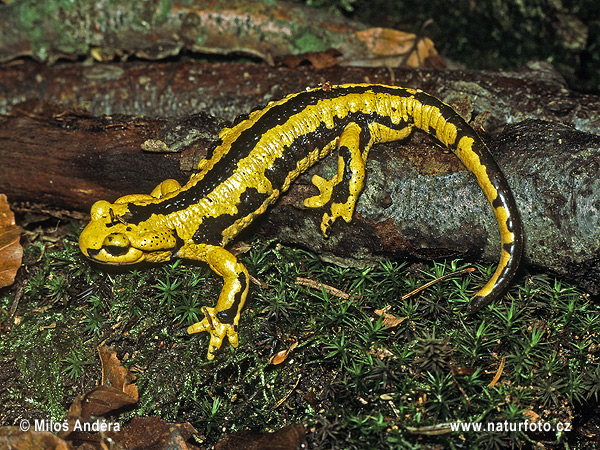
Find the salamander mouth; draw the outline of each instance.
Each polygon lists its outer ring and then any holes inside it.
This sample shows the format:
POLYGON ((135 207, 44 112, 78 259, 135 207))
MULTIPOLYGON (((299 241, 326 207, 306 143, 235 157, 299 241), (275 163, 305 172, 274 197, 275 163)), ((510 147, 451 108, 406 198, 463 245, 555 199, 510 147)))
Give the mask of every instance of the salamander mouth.
POLYGON ((106 264, 133 264, 141 262, 145 259, 145 253, 142 251, 133 247, 126 247, 104 246, 98 249, 87 248, 83 251, 89 258, 95 261, 106 264))

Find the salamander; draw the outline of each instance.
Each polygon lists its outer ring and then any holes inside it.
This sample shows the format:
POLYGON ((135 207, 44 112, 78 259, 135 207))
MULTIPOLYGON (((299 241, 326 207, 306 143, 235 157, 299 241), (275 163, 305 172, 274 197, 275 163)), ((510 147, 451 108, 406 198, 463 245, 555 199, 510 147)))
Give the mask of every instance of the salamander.
POLYGON ((338 217, 349 223, 365 181, 365 165, 370 148, 375 144, 406 139, 414 128, 427 132, 453 151, 469 171, 473 173, 495 212, 501 239, 500 260, 496 271, 469 303, 468 312, 476 312, 500 296, 515 275, 523 249, 522 227, 516 203, 506 180, 487 147, 473 129, 448 105, 422 91, 393 86, 366 84, 347 84, 309 89, 270 103, 230 128, 223 128, 216 143, 184 186, 173 180, 165 180, 149 194, 127 195, 113 202, 99 200, 91 207, 91 220, 80 236, 80 250, 92 260, 102 263, 121 265, 144 261, 161 262, 177 257, 206 262, 223 279, 224 284, 215 307, 204 308, 205 319, 188 327, 188 333, 210 332, 210 341, 207 357, 212 359, 226 337, 235 348, 238 344, 238 322, 248 293, 249 277, 247 270, 225 247, 284 193, 297 177, 330 153, 337 152, 337 172, 329 179, 314 174, 312 181, 318 193, 304 200, 305 207, 325 209, 321 222, 321 230, 325 237, 338 217))

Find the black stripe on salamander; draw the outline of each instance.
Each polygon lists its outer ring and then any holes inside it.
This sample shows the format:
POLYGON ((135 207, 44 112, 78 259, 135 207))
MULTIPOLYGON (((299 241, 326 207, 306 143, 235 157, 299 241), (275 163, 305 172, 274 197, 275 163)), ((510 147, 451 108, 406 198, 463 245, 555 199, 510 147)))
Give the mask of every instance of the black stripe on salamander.
POLYGON ((339 156, 344 160, 344 168, 342 176, 342 180, 336 185, 333 188, 332 197, 331 195, 330 203, 345 203, 350 195, 350 182, 352 174, 350 170, 350 164, 352 157, 350 151, 346 146, 343 146, 338 149, 339 156))
MULTIPOLYGON (((400 129, 405 127, 406 123, 393 124, 389 116, 386 116, 375 113, 365 114, 361 110, 343 117, 333 116, 334 125, 331 129, 323 122, 313 131, 299 136, 293 140, 289 147, 284 149, 282 156, 274 160, 273 164, 265 172, 265 176, 271 183, 274 187, 281 187, 286 179, 296 168, 298 163, 310 153, 316 149, 322 149, 342 134, 345 127, 351 123, 356 123, 361 127, 360 142, 360 147, 362 151, 370 139, 370 133, 368 129, 368 124, 376 122, 389 128, 400 129)), ((409 117, 409 122, 413 121, 409 117)))
POLYGON ((496 209, 500 207, 504 207, 507 210, 508 216, 506 220, 506 225, 507 229, 511 232, 515 232, 515 223, 514 219, 512 215, 512 206, 515 202, 513 197, 508 190, 508 188, 504 182, 500 182, 493 180, 492 182, 497 190, 497 195, 493 202, 492 201, 492 206, 496 209))
MULTIPOLYGON (((160 202, 142 205, 130 204, 128 222, 136 224, 148 219, 153 214, 161 214, 165 215, 182 210, 196 203, 233 174, 239 161, 249 155, 265 132, 276 126, 284 123, 292 116, 305 110, 307 106, 316 104, 323 99, 336 99, 347 94, 362 94, 368 91, 384 92, 392 95, 408 97, 409 93, 403 89, 395 89, 383 87, 363 86, 356 86, 348 88, 334 89, 328 91, 318 90, 303 92, 289 99, 281 104, 272 106, 251 126, 242 132, 232 144, 230 149, 201 180, 188 189, 182 190, 175 196, 160 202)), ((310 146, 304 146, 296 150, 304 150, 304 158, 310 150, 310 146)), ((296 163, 296 159, 289 158, 283 160, 290 165, 296 163)), ((280 171, 277 178, 281 179, 285 171, 280 171)), ((347 122, 348 115, 340 120, 347 122)))
MULTIPOLYGON (((325 99, 337 99, 342 102, 343 96, 352 93, 362 94, 374 90, 373 86, 357 86, 348 88, 334 89, 328 91, 318 90, 303 92, 292 97, 280 104, 271 106, 253 125, 241 132, 232 144, 227 155, 219 160, 203 180, 187 191, 183 191, 177 196, 185 196, 187 205, 196 203, 233 174, 239 161, 248 156, 266 132, 287 122, 289 118, 306 110, 307 106, 314 105, 325 99)), ((316 144, 325 145, 328 138, 324 125, 318 128, 320 133, 310 132, 304 133, 297 138, 298 143, 303 142, 304 145, 292 145, 292 152, 283 152, 288 157, 282 158, 285 162, 286 170, 282 170, 276 177, 280 183, 275 183, 274 188, 280 187, 284 180, 292 169, 291 165, 302 159, 318 146, 308 140, 312 137, 321 137, 322 141, 316 144)), ((333 134, 339 133, 338 126, 344 123, 348 123, 349 115, 337 120, 332 130, 333 134)), ((394 95, 404 95, 406 91, 401 89, 393 89, 385 88, 384 90, 394 95)))
POLYGON ((219 321, 224 324, 233 324, 238 311, 239 306, 245 291, 247 287, 247 282, 246 278, 245 273, 241 272, 238 276, 238 280, 240 284, 240 288, 234 295, 234 301, 232 305, 228 308, 224 310, 217 312, 216 316, 219 321))
MULTIPOLYGON (((350 169, 350 165, 352 160, 352 156, 350 150, 346 147, 339 147, 339 154, 344 160, 344 171, 341 182, 334 186, 331 199, 331 203, 340 203, 344 204, 347 202, 350 195, 350 184, 353 174, 350 169)), ((371 138, 371 134, 368 127, 362 125, 359 140, 359 148, 362 154, 363 153, 371 138)), ((404 127, 406 124, 401 124, 400 126, 396 125, 395 128, 404 127)), ((391 128, 392 124, 387 122, 386 126, 391 128)), ((377 122, 381 123, 381 119, 377 122)))
POLYGON ((435 98, 423 93, 416 93, 414 98, 424 105, 431 105, 439 108, 441 114, 446 122, 453 124, 457 129, 457 136, 455 142, 451 147, 455 149, 462 137, 466 136, 473 139, 473 143, 471 147, 472 151, 477 154, 480 163, 485 169, 490 182, 497 191, 496 198, 492 200, 492 205, 494 209, 504 207, 508 216, 506 223, 507 229, 514 234, 514 240, 510 246, 511 250, 505 249, 518 260, 521 256, 523 244, 521 224, 516 203, 506 180, 503 175, 501 170, 487 147, 480 138, 472 129, 461 116, 456 113, 452 108, 435 98))
POLYGON ((205 217, 192 237, 193 242, 197 244, 202 244, 221 245, 223 237, 222 232, 231 226, 239 219, 247 216, 256 211, 266 200, 270 195, 267 193, 260 193, 254 188, 249 188, 240 195, 240 202, 236 204, 237 212, 234 214, 223 214, 217 217, 205 217))

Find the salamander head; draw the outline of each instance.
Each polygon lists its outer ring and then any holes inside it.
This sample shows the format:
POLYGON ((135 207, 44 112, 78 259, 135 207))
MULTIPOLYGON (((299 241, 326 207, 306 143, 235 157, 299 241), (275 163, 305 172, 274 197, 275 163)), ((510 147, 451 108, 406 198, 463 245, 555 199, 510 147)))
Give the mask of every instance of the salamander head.
POLYGON ((91 220, 80 235, 79 244, 82 253, 92 260, 105 264, 121 265, 138 263, 142 261, 159 262, 168 260, 176 251, 177 239, 174 231, 163 226, 158 226, 156 216, 138 224, 128 223, 127 219, 130 215, 128 207, 129 203, 117 201, 114 205, 106 201, 98 201, 91 208, 91 220))

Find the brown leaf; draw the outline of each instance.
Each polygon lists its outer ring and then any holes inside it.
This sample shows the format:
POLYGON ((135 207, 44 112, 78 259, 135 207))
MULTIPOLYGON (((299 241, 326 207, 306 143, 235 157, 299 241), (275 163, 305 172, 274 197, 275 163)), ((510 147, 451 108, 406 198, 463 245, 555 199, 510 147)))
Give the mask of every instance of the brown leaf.
POLYGON ((16 275, 17 271, 21 264, 23 251, 19 241, 21 232, 20 227, 16 226, 14 216, 8 204, 6 196, 0 193, 0 288, 12 284, 16 275))
POLYGON ((214 450, 298 450, 307 448, 306 435, 306 430, 302 424, 296 424, 287 426, 272 433, 260 433, 249 431, 241 431, 228 435, 216 444, 214 450))
POLYGON ((403 321, 407 319, 407 317, 398 317, 391 314, 385 312, 384 310, 378 309, 379 310, 375 310, 375 314, 379 316, 383 316, 383 319, 382 324, 387 327, 395 327, 402 323, 403 321))
POLYGON ((366 45, 365 55, 353 55, 357 59, 364 59, 363 63, 370 60, 370 64, 363 65, 396 67, 396 66, 440 68, 445 67, 445 63, 436 50, 433 41, 428 38, 421 38, 414 34, 388 28, 380 28, 376 27, 356 32, 355 37, 366 45))
POLYGON ((68 436, 73 432, 75 424, 79 422, 84 422, 91 417, 99 417, 128 405, 135 404, 138 400, 138 394, 137 387, 132 383, 135 377, 132 373, 122 366, 113 349, 105 347, 97 347, 103 367, 102 384, 82 395, 77 396, 70 407, 66 418, 69 424, 68 430, 58 434, 62 437, 68 436))
POLYGON ((112 387, 122 392, 137 401, 139 399, 138 394, 137 387, 132 383, 135 379, 135 375, 133 374, 121 364, 120 360, 117 358, 116 353, 112 348, 102 347, 98 347, 98 350, 103 367, 102 372, 102 386, 112 387))
POLYGON ((179 424, 170 424, 158 417, 134 417, 129 426, 125 427, 118 433, 112 432, 106 434, 116 443, 127 449, 165 449, 174 450, 179 449, 186 450, 190 447, 186 442, 196 431, 191 424, 187 423, 179 424))
POLYGON ((135 417, 128 426, 118 430, 112 430, 101 434, 95 433, 79 432, 73 436, 73 442, 78 448, 88 448, 102 450, 108 448, 122 448, 130 450, 175 450, 179 449, 186 450, 198 448, 185 442, 197 431, 189 423, 177 424, 170 424, 158 417, 135 417))
POLYGON ((277 365, 280 364, 286 360, 289 354, 298 344, 297 340, 288 349, 282 350, 275 354, 270 358, 269 363, 273 365, 277 365))
POLYGON ((98 417, 128 405, 135 404, 137 400, 117 389, 107 386, 98 386, 85 394, 76 398, 71 406, 74 410, 69 409, 69 416, 71 416, 71 411, 80 413, 74 417, 81 418, 98 417))
POLYGON ((24 432, 18 427, 0 427, 0 449, 31 450, 47 449, 50 450, 69 450, 73 448, 66 442, 51 432, 38 432, 30 431, 24 432))
POLYGON ((417 35, 388 28, 382 28, 376 27, 356 32, 355 35, 368 46, 367 47, 373 55, 391 56, 398 55, 404 55, 413 49, 417 35))
POLYGON ((339 51, 335 49, 328 49, 328 50, 317 52, 310 52, 294 55, 292 54, 286 55, 276 58, 276 62, 292 68, 299 66, 307 61, 316 69, 318 70, 334 66, 338 64, 338 57, 341 55, 339 51))
POLYGON ((533 409, 529 409, 522 414, 532 422, 537 422, 540 418, 540 417, 533 409))

